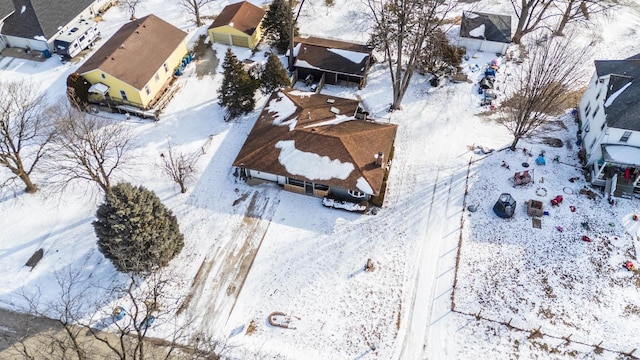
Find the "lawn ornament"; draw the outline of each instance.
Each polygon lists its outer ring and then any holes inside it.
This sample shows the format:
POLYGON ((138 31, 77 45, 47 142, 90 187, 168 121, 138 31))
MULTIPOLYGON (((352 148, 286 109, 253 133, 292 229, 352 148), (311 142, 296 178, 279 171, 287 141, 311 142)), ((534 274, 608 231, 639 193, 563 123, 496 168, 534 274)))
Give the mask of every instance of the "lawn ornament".
POLYGON ((576 207, 572 205, 569 207, 571 212, 575 212, 576 211, 576 207))
POLYGON ((560 231, 558 232, 563 232, 563 227, 559 226, 554 227, 556 228, 556 230, 560 231))
POLYGON ((143 331, 144 330, 148 328, 154 323, 155 319, 156 318, 152 315, 149 315, 145 317, 140 325, 140 327, 143 331))
POLYGON ((557 195, 555 198, 551 199, 551 202, 552 206, 558 206, 563 200, 563 196, 561 195, 557 195))
POLYGON ((581 241, 587 242, 591 242, 591 240, 588 236, 584 235, 583 235, 581 239, 583 240, 581 241))
POLYGON ((631 271, 635 271, 635 265, 630 261, 626 261, 623 265, 627 270, 631 271))
POLYGON ((115 307, 112 313, 113 320, 116 321, 123 319, 126 314, 126 312, 124 308, 120 306, 116 306, 118 307, 115 307))
POLYGON ((536 160, 536 164, 539 165, 546 165, 546 162, 544 157, 542 156, 544 155, 540 155, 536 160))

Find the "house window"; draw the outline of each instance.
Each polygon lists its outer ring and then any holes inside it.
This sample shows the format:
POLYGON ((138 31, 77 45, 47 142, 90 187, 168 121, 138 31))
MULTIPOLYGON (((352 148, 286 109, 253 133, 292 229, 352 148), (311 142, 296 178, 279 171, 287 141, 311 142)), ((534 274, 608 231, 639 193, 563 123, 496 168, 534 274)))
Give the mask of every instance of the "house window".
POLYGON ((156 82, 159 81, 160 77, 158 73, 156 73, 155 76, 155 80, 156 82))
POLYGON ((293 179, 288 179, 288 183, 291 185, 299 187, 304 187, 304 181, 297 180, 293 179))
POLYGON ((128 99, 125 91, 124 90, 120 90, 120 94, 121 98, 125 101, 128 101, 128 99))
POLYGON ((101 73, 101 77, 102 79, 106 79, 106 77, 104 73, 101 73))
POLYGON ((150 89, 148 85, 145 85, 145 91, 147 95, 150 95, 150 89))
POLYGON ((348 194, 353 197, 356 198, 363 198, 367 195, 365 193, 358 191, 348 190, 348 194))
POLYGON ((593 115, 594 119, 595 117, 598 113, 600 108, 598 105, 598 108, 597 106, 593 115))
POLYGON ((325 185, 318 184, 314 184, 314 189, 322 191, 328 191, 329 189, 329 187, 325 185))
POLYGON ((594 149, 592 148, 594 147, 596 143, 596 140, 595 137, 590 146, 590 149, 594 149))
POLYGON ((586 124, 584 127, 584 132, 589 132, 590 130, 590 123, 588 120, 586 124))
POLYGON ((163 64, 163 67, 166 74, 169 70, 167 65, 166 62, 163 64))
POLYGON ((590 104, 588 104, 585 110, 586 117, 588 117, 589 116, 591 112, 591 108, 590 104))
POLYGON ((632 133, 631 131, 625 131, 619 141, 622 142, 627 142, 630 137, 632 133))

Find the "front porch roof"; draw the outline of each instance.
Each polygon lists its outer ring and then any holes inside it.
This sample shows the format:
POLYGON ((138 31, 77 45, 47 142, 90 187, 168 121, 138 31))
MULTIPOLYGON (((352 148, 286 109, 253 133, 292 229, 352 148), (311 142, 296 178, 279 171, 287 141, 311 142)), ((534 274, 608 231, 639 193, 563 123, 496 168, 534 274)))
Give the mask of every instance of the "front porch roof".
POLYGON ((636 166, 640 166, 640 147, 633 146, 627 145, 619 145, 603 144, 602 146, 603 158, 605 162, 631 165, 636 166))

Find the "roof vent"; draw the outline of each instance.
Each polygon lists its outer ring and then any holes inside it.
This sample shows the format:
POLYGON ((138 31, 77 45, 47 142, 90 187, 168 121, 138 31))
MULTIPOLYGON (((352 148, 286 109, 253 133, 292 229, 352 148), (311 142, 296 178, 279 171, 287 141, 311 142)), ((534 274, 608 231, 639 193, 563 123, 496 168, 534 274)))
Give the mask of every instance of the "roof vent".
POLYGON ((124 44, 122 44, 118 47, 121 49, 124 49, 125 48, 124 44))
POLYGON ((331 107, 330 109, 330 113, 331 112, 337 115, 338 114, 340 114, 340 110, 339 109, 335 107, 331 107))
POLYGON ((335 103, 335 99, 333 99, 329 98, 328 100, 327 98, 327 103, 331 104, 335 103))

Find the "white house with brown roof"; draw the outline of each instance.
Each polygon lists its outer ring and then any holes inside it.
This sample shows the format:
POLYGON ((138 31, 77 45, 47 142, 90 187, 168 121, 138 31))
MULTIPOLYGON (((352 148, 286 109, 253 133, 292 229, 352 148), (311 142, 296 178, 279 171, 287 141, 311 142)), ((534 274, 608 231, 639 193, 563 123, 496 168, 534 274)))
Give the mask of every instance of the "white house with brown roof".
POLYGON ((265 14, 265 10, 247 1, 242 1, 225 7, 210 26, 208 30, 209 36, 212 43, 220 43, 235 46, 247 47, 251 49, 255 48, 263 35, 262 24, 262 20, 265 14))
POLYGON ((92 85, 89 91, 89 101, 97 103, 128 105, 143 109, 147 109, 153 106, 166 89, 174 75, 175 70, 181 63, 188 50, 184 40, 187 34, 181 30, 154 15, 148 15, 124 25, 78 69, 78 73, 92 85))
POLYGON ((275 182, 290 191, 317 196, 329 196, 356 201, 367 200, 381 192, 385 173, 388 169, 388 157, 392 150, 397 129, 397 125, 380 123, 360 118, 358 114, 359 101, 296 90, 274 92, 265 106, 233 164, 240 177, 275 182))

